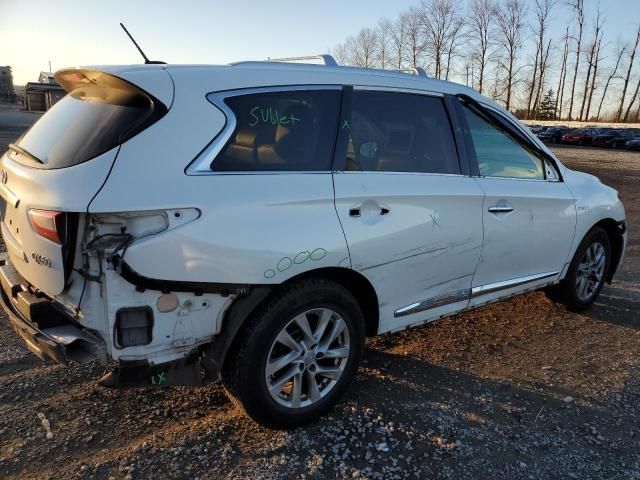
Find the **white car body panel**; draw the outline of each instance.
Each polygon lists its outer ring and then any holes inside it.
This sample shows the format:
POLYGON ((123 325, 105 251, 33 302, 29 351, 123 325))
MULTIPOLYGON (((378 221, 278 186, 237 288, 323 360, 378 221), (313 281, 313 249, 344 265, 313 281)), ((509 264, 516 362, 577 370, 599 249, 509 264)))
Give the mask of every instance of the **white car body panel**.
POLYGON ((81 212, 86 211, 88 204, 104 182, 113 163, 118 149, 114 148, 90 161, 64 169, 50 170, 35 169, 9 159, 10 151, 4 154, 2 164, 7 176, 7 182, 0 187, 5 191, 14 192, 19 201, 17 208, 8 201, 5 220, 2 224, 2 234, 12 264, 25 279, 38 285, 41 290, 51 295, 60 294, 64 289, 63 258, 61 246, 36 234, 31 225, 28 216, 29 209, 57 210, 67 212, 81 212), (52 264, 47 268, 37 263, 32 255, 36 253, 49 259, 52 264))
POLYGON ((469 290, 482 248, 482 191, 472 178, 459 175, 445 175, 366 172, 335 173, 336 207, 347 239, 353 269, 363 274, 375 288, 380 305, 380 332, 395 330, 459 311, 467 306, 469 290), (450 300, 440 306, 433 303, 427 303, 428 309, 412 306, 416 302, 428 302, 444 295, 450 300), (353 217, 348 212, 355 207, 361 208, 361 216, 353 217), (389 214, 380 215, 380 206, 389 209, 389 214))
MULTIPOLYGON (((547 284, 559 279, 559 275, 569 258, 570 247, 575 233, 576 215, 573 196, 564 183, 547 181, 481 177, 476 180, 485 193, 483 212, 484 240, 481 258, 472 284, 474 288, 510 280, 517 282, 522 278, 534 275, 548 275, 538 281, 534 281, 526 286, 547 284), (506 205, 514 210, 503 212, 489 212, 490 207, 506 205)), ((479 295, 471 299, 469 306, 484 303, 501 297, 506 293, 498 290, 485 295, 479 295)))

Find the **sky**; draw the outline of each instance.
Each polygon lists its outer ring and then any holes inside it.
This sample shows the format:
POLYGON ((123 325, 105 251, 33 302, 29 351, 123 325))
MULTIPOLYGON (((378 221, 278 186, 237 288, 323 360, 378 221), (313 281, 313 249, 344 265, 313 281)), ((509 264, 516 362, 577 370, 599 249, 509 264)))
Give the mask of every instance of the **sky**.
MULTIPOLYGON (((320 1, 266 0, 203 1, 199 0, 113 0, 105 1, 83 0, 0 0, 0 65, 12 65, 15 85, 37 80, 40 71, 47 71, 51 60, 53 71, 67 66, 141 63, 141 57, 119 26, 119 22, 124 22, 150 59, 172 63, 227 63, 232 61, 324 53, 348 35, 356 33, 361 27, 374 26, 380 17, 394 18, 409 6, 418 4, 420 0, 324 0, 320 1)), ((608 41, 632 40, 635 26, 640 20, 640 0, 601 0, 607 19, 608 41)), ((568 20, 559 14, 554 22, 552 33, 557 39, 561 36, 568 20)), ((590 8, 595 8, 598 0, 585 0, 590 8)))

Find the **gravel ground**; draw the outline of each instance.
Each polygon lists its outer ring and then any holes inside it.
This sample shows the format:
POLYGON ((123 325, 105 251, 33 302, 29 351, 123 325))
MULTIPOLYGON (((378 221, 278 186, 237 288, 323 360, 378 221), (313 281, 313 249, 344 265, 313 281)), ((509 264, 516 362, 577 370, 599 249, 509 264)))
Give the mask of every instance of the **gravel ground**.
POLYGON ((559 148, 555 151, 569 166, 594 173, 623 193, 630 225, 630 243, 626 261, 613 286, 607 286, 595 306, 583 315, 573 314, 536 292, 397 334, 369 340, 363 366, 342 402, 326 417, 310 427, 288 432, 267 430, 249 421, 228 400, 219 384, 196 388, 107 390, 95 384, 103 369, 96 365, 64 367, 42 362, 28 352, 4 321, 0 321, 0 478, 239 478, 398 479, 409 478, 458 479, 586 479, 640 479, 640 230, 640 154, 617 151, 559 148))

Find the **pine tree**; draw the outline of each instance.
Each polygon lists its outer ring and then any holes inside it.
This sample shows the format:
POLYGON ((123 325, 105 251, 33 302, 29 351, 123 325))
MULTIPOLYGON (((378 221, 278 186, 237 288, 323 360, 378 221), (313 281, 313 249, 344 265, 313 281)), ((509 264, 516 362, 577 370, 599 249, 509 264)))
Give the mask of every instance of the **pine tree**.
POLYGON ((544 96, 542 100, 539 105, 539 111, 538 118, 541 120, 554 120, 556 112, 555 109, 555 95, 552 89, 549 90, 544 96))

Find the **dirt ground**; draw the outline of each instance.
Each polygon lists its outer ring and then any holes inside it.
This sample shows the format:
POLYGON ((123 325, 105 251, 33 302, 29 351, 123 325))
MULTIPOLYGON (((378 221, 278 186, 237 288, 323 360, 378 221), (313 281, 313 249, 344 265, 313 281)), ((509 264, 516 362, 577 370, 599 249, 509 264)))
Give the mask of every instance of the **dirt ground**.
POLYGON ((622 192, 630 226, 630 240, 626 260, 613 285, 606 287, 595 306, 584 315, 572 314, 537 292, 397 334, 369 340, 364 362, 351 389, 330 415, 310 427, 289 432, 267 430, 251 422, 234 407, 218 384, 197 388, 109 390, 98 387, 96 381, 103 371, 98 365, 62 367, 40 361, 26 350, 4 321, 0 320, 0 478, 206 478, 253 479, 257 478, 494 479, 640 479, 640 157, 640 153, 606 150, 557 148, 556 153, 571 167, 593 173, 622 192), (43 414, 51 425, 52 438, 48 439, 38 414, 43 414))

